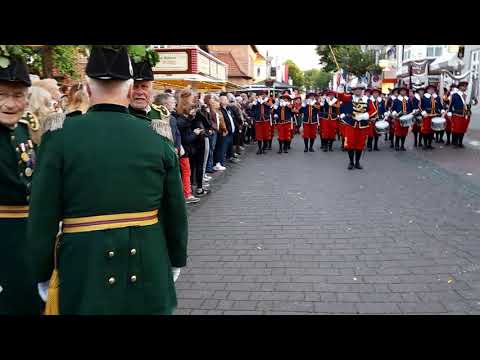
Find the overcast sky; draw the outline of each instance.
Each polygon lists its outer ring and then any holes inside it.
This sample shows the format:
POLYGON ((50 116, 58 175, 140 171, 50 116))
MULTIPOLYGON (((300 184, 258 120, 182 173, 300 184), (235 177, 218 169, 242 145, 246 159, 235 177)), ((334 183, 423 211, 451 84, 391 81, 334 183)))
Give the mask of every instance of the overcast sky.
POLYGON ((320 68, 319 61, 319 56, 316 54, 315 49, 316 45, 256 45, 260 52, 265 56, 268 50, 268 54, 274 58, 278 55, 279 61, 283 62, 288 59, 293 60, 303 71, 308 70, 314 68, 320 68))

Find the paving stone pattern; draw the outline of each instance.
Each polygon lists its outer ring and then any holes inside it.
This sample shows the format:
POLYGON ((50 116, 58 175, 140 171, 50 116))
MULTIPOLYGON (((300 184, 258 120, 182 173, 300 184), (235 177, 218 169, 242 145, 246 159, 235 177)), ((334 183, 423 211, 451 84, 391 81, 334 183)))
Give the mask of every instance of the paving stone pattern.
POLYGON ((347 171, 347 155, 336 147, 334 153, 323 153, 317 148, 316 153, 303 153, 303 140, 297 137, 289 154, 277 154, 278 144, 267 155, 257 156, 255 144, 248 146, 241 163, 232 165, 212 183, 213 193, 189 208, 189 260, 177 283, 178 307, 176 314, 206 315, 257 314, 480 314, 480 187, 462 174, 452 172, 414 151, 394 152, 382 143, 380 152, 366 153, 362 162, 364 170, 347 171))

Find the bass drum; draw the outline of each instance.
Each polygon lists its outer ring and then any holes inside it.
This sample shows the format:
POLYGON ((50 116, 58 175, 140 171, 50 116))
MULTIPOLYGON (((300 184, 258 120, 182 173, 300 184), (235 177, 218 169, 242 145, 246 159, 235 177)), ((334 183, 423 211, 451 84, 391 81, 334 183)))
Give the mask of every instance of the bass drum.
POLYGON ((377 134, 381 135, 387 133, 389 129, 389 123, 385 120, 380 120, 376 122, 375 123, 375 129, 377 133, 377 134))
POLYGON ((442 117, 434 117, 432 118, 431 127, 433 131, 441 131, 445 130, 446 124, 446 119, 442 117))

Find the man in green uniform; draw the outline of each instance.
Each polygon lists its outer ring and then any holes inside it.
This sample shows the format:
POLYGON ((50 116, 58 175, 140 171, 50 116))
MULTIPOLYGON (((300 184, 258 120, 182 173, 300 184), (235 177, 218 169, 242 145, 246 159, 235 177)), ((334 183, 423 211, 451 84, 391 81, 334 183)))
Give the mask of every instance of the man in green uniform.
POLYGON ((59 282, 59 314, 172 314, 177 304, 174 283, 181 267, 186 266, 187 252, 187 218, 181 183, 178 159, 170 142, 153 130, 148 121, 140 121, 127 112, 132 88, 132 67, 125 48, 93 46, 86 69, 91 106, 86 114, 70 118, 62 124, 47 124, 34 181, 28 231, 28 238, 38 282, 48 281, 54 266, 54 246, 58 223, 62 221, 62 235, 59 239, 56 259, 59 282))
POLYGON ((163 106, 159 106, 152 103, 153 97, 153 85, 154 75, 152 69, 152 64, 150 64, 148 60, 143 60, 132 64, 133 68, 133 76, 134 82, 130 100, 129 111, 131 114, 151 122, 151 126, 160 134, 168 139, 173 143, 174 141, 172 131, 170 124, 170 112, 163 106))
POLYGON ((27 103, 27 96, 28 88, 31 84, 26 63, 21 59, 0 54, 4 66, 0 66, 0 315, 10 315, 41 314, 43 305, 38 293, 37 286, 27 260, 26 249, 27 222, 30 190, 35 162, 35 152, 36 148, 31 139, 29 130, 38 130, 38 123, 34 121, 32 114, 24 113, 27 103))

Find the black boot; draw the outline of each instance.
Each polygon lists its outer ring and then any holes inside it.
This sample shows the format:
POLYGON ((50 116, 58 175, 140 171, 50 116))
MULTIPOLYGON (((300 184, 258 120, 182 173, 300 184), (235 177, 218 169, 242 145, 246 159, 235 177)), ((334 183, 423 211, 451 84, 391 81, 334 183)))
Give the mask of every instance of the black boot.
POLYGON ((268 140, 264 140, 266 141, 263 141, 263 149, 262 147, 263 153, 265 153, 268 147, 268 140))
POLYGON ((407 137, 403 136, 400 139, 401 143, 400 150, 402 151, 406 151, 405 147, 404 146, 406 138, 407 137))
POLYGON ((351 170, 354 168, 354 157, 355 151, 353 150, 348 150, 348 154, 350 162, 349 161, 348 169, 351 170))
POLYGON ((439 143, 444 143, 443 137, 445 132, 444 130, 443 130, 439 132, 439 143))
POLYGON ((272 139, 268 141, 268 150, 271 150, 272 148, 272 142, 273 140, 272 139))
POLYGON ((451 132, 446 132, 446 134, 447 140, 445 145, 448 146, 451 144, 451 132))
POLYGON ((288 150, 289 146, 288 148, 289 143, 288 141, 284 141, 283 144, 283 153, 288 153, 288 150))
POLYGON ((282 149, 283 141, 280 141, 279 139, 279 149, 278 154, 281 154, 282 153, 282 149))
POLYGON ((456 133, 452 133, 452 145, 456 148, 458 145, 458 135, 456 133))
POLYGON ((375 151, 379 151, 378 144, 379 136, 375 136, 374 139, 374 145, 373 150, 375 151))
POLYGON ((367 140, 367 147, 369 152, 373 151, 372 150, 372 147, 373 137, 371 137, 369 136, 367 140))
POLYGON ((398 136, 396 137, 395 138, 395 151, 399 151, 400 150, 399 147, 399 140, 400 140, 398 136))
POLYGON ((423 136, 422 133, 419 133, 418 143, 418 147, 422 147, 423 140, 423 136))
POLYGON ((391 145, 390 143, 390 148, 394 148, 394 137, 391 133, 390 135, 390 141, 391 145))
POLYGON ((463 142, 464 134, 462 133, 463 134, 459 134, 458 139, 458 147, 460 148, 464 148, 463 142))
POLYGON ((333 141, 335 140, 329 140, 328 147, 329 145, 329 151, 332 152, 333 152, 333 141))
MULTIPOLYGON (((310 152, 314 152, 313 146, 315 141, 315 138, 311 138, 313 139, 310 139, 310 145, 309 150, 310 152)), ((325 148, 326 150, 326 146, 325 144, 325 148)))
POLYGON ((258 155, 263 153, 262 143, 263 142, 259 140, 257 143, 258 147, 258 149, 256 153, 258 155))
POLYGON ((432 147, 433 138, 433 134, 430 134, 428 138, 428 144, 427 148, 430 149, 434 149, 433 145, 432 147))
POLYGON ((304 152, 308 152, 308 138, 305 138, 304 141, 305 149, 304 147, 304 152))
POLYGON ((360 164, 360 160, 362 152, 362 150, 356 150, 355 153, 355 168, 359 169, 363 169, 363 168, 360 164))
POLYGON ((418 132, 413 132, 414 138, 414 147, 416 148, 418 145, 418 132))

